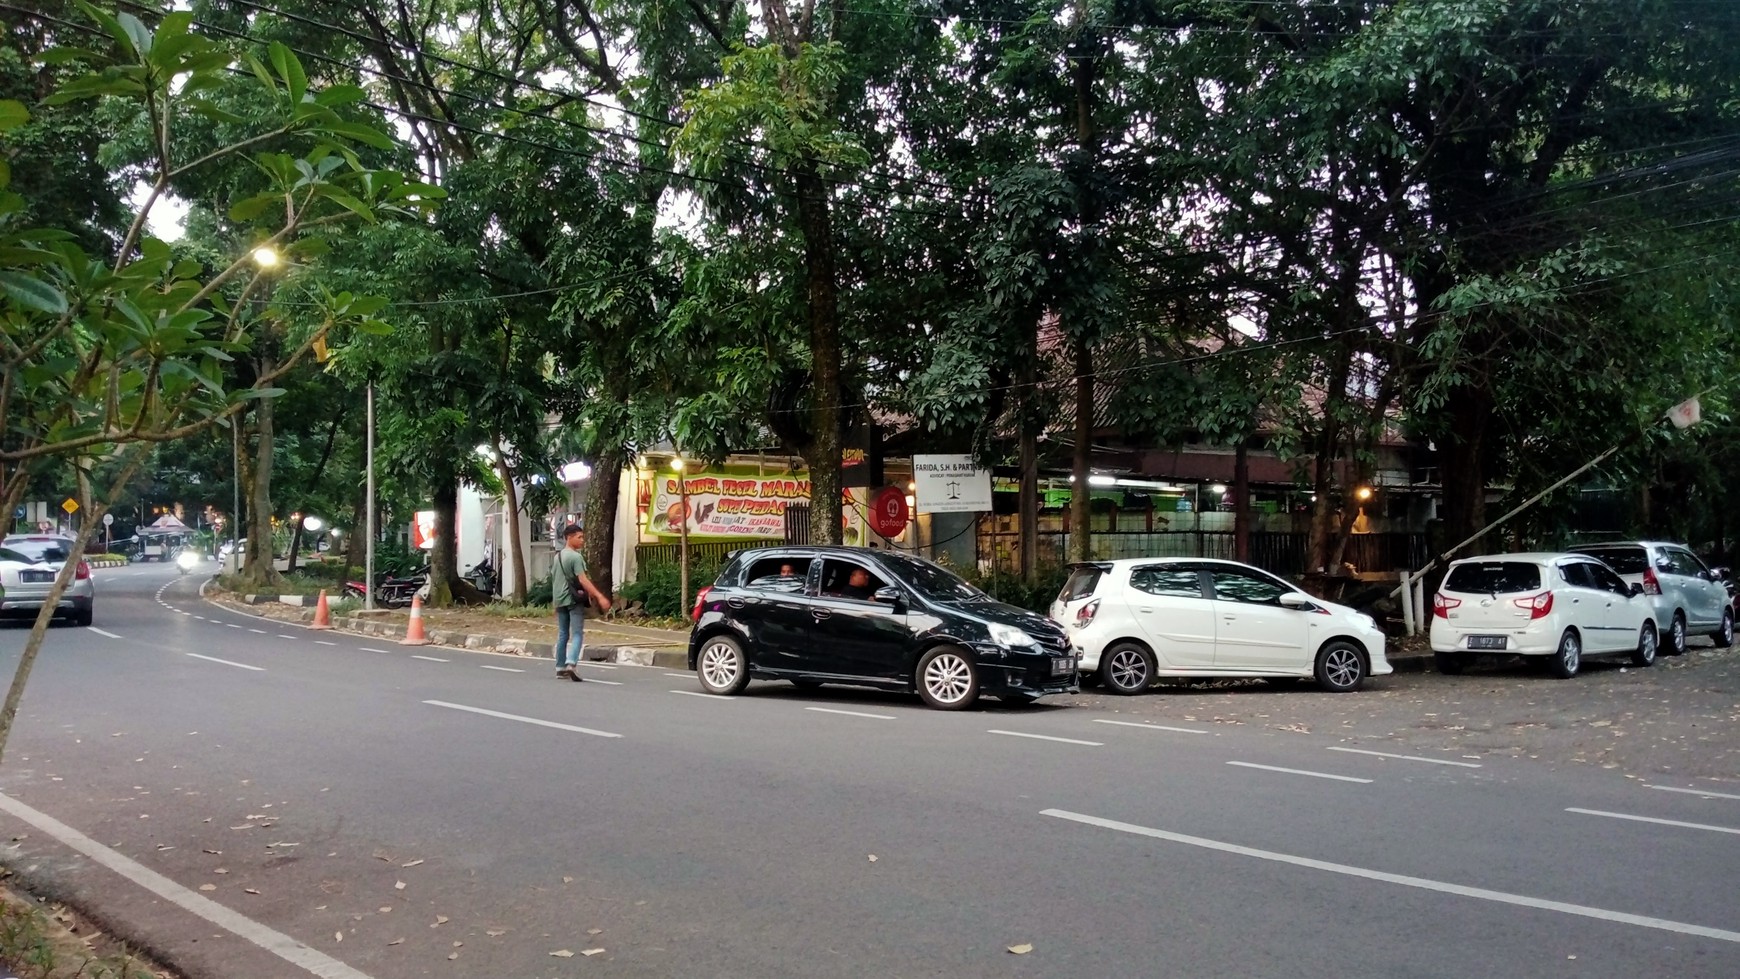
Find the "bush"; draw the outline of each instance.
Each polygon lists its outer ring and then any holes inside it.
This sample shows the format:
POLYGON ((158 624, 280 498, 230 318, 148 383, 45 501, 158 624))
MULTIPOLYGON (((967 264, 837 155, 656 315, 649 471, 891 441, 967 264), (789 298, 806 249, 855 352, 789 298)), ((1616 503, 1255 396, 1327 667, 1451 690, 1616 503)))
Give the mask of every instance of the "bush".
POLYGON ((551 578, 547 576, 531 583, 528 587, 525 601, 528 606, 542 606, 547 608, 553 604, 553 587, 551 578))
MULTIPOLYGON (((641 602, 647 616, 662 618, 684 618, 691 610, 684 606, 681 594, 680 565, 676 563, 650 565, 640 569, 637 580, 620 588, 620 594, 625 603, 641 602)), ((721 566, 720 560, 691 560, 690 599, 700 588, 711 584, 717 576, 721 566)))
POLYGON ((1066 567, 1054 565, 1040 568, 1032 584, 1016 573, 998 569, 988 574, 956 570, 968 581, 1000 601, 1043 614, 1047 612, 1061 590, 1070 573, 1066 567))

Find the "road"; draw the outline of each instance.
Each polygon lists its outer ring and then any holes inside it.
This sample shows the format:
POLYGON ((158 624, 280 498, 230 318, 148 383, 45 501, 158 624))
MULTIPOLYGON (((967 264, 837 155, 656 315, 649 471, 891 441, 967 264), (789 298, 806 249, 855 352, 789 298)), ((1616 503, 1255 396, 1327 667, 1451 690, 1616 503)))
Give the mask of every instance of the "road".
MULTIPOLYGON (((1235 724, 1204 710, 1234 694, 1205 692, 938 713, 891 694, 757 684, 735 699, 701 697, 693 678, 654 668, 587 666, 584 684, 559 682, 546 662, 385 643, 256 620, 203 603, 195 580, 149 566, 101 573, 97 629, 56 628, 43 652, 0 776, 0 855, 37 892, 68 900, 181 966, 190 977, 637 976, 1335 976, 1724 977, 1740 973, 1740 784, 1674 780, 1472 746, 1422 727, 1306 721, 1335 706, 1429 699, 1434 676, 1379 678, 1363 693, 1333 698, 1304 689, 1265 694, 1243 713, 1307 718, 1235 724)), ((1477 717, 1481 689, 1531 681, 1544 699, 1577 685, 1499 673, 1454 680, 1456 710, 1477 717)), ((0 667, 9 676, 26 631, 0 627, 0 667)))

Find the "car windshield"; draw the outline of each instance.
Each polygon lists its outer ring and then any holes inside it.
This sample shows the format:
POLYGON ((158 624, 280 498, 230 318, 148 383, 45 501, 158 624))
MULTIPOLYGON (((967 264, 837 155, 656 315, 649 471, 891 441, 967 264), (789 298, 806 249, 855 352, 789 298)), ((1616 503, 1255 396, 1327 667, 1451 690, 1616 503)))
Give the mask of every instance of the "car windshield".
POLYGON ((14 540, 8 544, 8 549, 22 555, 22 559, 28 563, 55 562, 64 561, 68 552, 66 542, 51 539, 37 540, 14 540))
POLYGON ((1643 547, 1591 547, 1576 549, 1576 552, 1596 557, 1602 560, 1621 575, 1643 574, 1647 567, 1647 553, 1643 547))
POLYGON ((968 601, 989 599, 986 594, 949 571, 927 561, 891 552, 883 552, 882 559, 902 580, 932 599, 942 601, 968 601))
POLYGON ((1461 564, 1452 568, 1444 586, 1445 591, 1480 594, 1505 594, 1534 591, 1541 587, 1540 566, 1531 563, 1502 561, 1461 564))

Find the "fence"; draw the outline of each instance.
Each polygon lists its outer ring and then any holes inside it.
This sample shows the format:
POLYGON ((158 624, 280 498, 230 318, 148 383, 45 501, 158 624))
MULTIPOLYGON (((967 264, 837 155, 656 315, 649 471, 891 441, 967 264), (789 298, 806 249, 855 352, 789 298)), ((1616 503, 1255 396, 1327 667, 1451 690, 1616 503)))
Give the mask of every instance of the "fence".
MULTIPOLYGON (((1199 557, 1235 560, 1235 536, 1232 531, 1100 532, 1092 535, 1091 547, 1094 558, 1102 560, 1156 557, 1199 557)), ((1424 533, 1378 533, 1349 536, 1343 561, 1363 573, 1388 573, 1417 568, 1430 559, 1424 533)), ((1305 574, 1309 535, 1301 532, 1251 532, 1249 563, 1282 575, 1295 576, 1305 574)), ((1019 533, 981 532, 976 542, 980 565, 1012 572, 1019 567, 1019 533)), ((1042 565, 1064 563, 1069 552, 1070 533, 1040 531, 1037 557, 1042 565)))

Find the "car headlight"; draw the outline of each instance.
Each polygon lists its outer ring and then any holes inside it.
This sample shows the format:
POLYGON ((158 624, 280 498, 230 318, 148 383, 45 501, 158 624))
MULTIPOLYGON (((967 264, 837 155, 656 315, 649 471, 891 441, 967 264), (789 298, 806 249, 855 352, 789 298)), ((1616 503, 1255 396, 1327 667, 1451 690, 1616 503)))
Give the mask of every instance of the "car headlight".
POLYGON ((1376 629, 1377 627, 1375 620, 1372 616, 1365 614, 1357 614, 1354 620, 1367 629, 1376 629))
POLYGON ((989 625, 989 635, 992 641, 1001 646, 1010 647, 1028 647, 1037 645, 1033 637, 1021 629, 1011 626, 993 623, 989 625))

